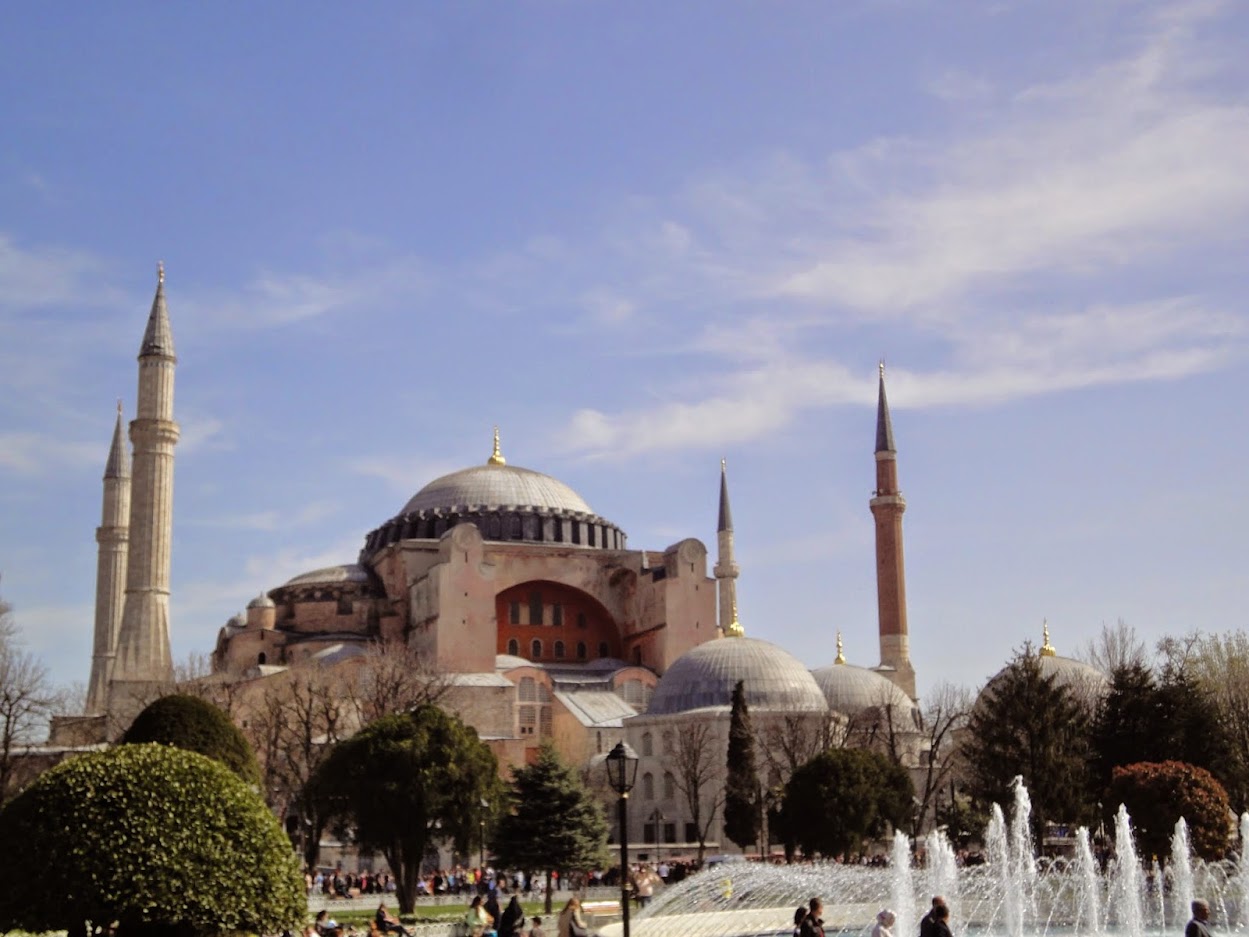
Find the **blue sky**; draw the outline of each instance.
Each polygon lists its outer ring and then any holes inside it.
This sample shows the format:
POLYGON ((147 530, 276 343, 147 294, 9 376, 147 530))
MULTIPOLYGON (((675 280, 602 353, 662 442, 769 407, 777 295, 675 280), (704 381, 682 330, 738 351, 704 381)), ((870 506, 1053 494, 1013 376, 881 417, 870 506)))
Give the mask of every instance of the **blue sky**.
POLYGON ((871 514, 876 360, 886 358, 903 487, 912 647, 921 695, 942 679, 977 687, 1048 619, 1059 653, 1069 653, 1120 617, 1149 641, 1169 632, 1234 630, 1245 625, 1246 251, 1249 246, 1249 14, 1237 3, 859 1, 858 2, 202 4, 19 5, 7 11, 0 53, 0 589, 56 680, 87 677, 101 478, 117 397, 133 413, 137 350, 161 258, 180 363, 172 615, 175 657, 211 650, 218 627, 254 595, 310 568, 353 560, 365 536, 437 474, 484 460, 497 422, 509 461, 563 478, 641 547, 659 549, 686 535, 714 544, 719 458, 728 458, 747 633, 780 643, 813 667, 831 662, 840 628, 852 663, 877 663, 871 514))

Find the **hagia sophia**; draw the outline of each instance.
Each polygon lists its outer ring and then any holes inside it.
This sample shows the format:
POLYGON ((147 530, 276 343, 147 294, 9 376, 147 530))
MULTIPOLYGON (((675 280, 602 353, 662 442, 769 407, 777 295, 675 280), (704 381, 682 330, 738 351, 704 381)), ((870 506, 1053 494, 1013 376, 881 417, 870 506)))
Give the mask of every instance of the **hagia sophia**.
MULTIPOLYGON (((747 637, 737 615, 737 566, 727 467, 721 462, 715 556, 694 536, 658 549, 631 548, 621 525, 598 514, 582 496, 555 477, 507 463, 497 429, 488 459, 426 483, 392 516, 365 533, 358 557, 275 584, 222 627, 212 651, 213 671, 223 679, 261 684, 303 661, 335 666, 380 643, 402 642, 451 684, 442 704, 472 725, 505 765, 523 764, 548 740, 574 765, 591 766, 624 739, 641 757, 630 841, 680 849, 700 840, 727 850, 711 784, 697 829, 674 759, 692 737, 710 737, 714 764, 723 769, 731 693, 740 680, 757 731, 852 732, 864 722, 887 717, 905 761, 918 767, 924 751, 915 675, 909 652, 902 520, 906 505, 898 481, 898 459, 881 365, 874 451, 875 490, 868 505, 874 518, 880 659, 873 667, 849 664, 838 646, 827 648, 827 665, 812 671, 777 644, 747 637)), ((135 712, 146 688, 172 680, 168 608, 174 453, 180 432, 172 409, 176 359, 162 269, 140 347, 137 407, 126 447, 120 408, 105 466, 91 671, 85 713, 55 721, 50 744, 70 745, 104 741, 135 712)), ((1046 640, 1047 667, 1088 668, 1054 655, 1046 640)))

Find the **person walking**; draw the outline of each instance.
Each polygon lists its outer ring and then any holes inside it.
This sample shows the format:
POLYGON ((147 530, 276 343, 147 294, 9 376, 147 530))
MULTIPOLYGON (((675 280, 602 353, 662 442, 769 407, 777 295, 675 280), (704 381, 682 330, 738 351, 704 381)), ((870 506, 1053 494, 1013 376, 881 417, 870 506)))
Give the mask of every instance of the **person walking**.
POLYGON ((933 921, 933 931, 934 937, 952 937, 948 922, 949 920, 949 909, 944 903, 934 907, 932 911, 933 921))
POLYGON ((935 915, 935 910, 939 907, 947 907, 945 898, 940 895, 935 895, 932 899, 930 909, 921 920, 919 937, 937 937, 934 931, 935 915))
POLYGON ((1208 928, 1209 920, 1209 906, 1205 900, 1198 899, 1191 902, 1192 918, 1185 927, 1185 937, 1212 937, 1208 928))

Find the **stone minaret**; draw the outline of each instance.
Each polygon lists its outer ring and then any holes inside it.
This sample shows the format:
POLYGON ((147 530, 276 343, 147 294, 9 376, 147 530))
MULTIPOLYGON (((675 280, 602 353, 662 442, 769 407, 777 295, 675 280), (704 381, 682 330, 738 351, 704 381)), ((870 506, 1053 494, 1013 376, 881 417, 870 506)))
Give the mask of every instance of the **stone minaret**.
POLYGON ((732 520, 727 485, 726 462, 722 458, 721 470, 719 508, 717 532, 718 560, 714 568, 714 575, 717 581, 718 599, 718 623, 722 635, 728 635, 736 618, 736 580, 740 572, 739 565, 735 562, 732 520))
POLYGON ((910 660, 903 548, 902 519, 906 504, 898 486, 896 451, 885 389, 883 361, 880 368, 877 427, 875 453, 877 485, 870 506, 875 522, 876 558, 881 671, 914 700, 915 696, 915 674, 910 660))
POLYGON ((136 418, 130 425, 133 460, 126 594, 109 689, 109 714, 124 725, 149 688, 173 678, 169 634, 169 602, 174 449, 180 430, 173 418, 174 375, 176 360, 163 287, 163 264, 158 272, 158 283, 139 356, 139 374, 136 418))
POLYGON ((119 400, 114 432, 103 478, 103 502, 101 526, 96 531, 98 550, 93 652, 85 715, 102 715, 108 706, 108 683, 116 650, 125 597, 131 476, 128 452, 123 435, 122 407, 119 400))

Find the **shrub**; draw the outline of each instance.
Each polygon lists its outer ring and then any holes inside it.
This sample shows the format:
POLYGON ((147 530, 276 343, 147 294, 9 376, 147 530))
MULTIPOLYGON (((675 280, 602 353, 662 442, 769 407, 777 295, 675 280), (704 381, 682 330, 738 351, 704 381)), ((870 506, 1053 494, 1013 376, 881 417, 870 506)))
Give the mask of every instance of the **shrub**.
POLYGON ((1110 804, 1122 803, 1127 808, 1137 834, 1138 847, 1143 854, 1166 858, 1170 853, 1170 840, 1177 821, 1183 816, 1189 828, 1191 848, 1205 860, 1223 859, 1228 846, 1231 815, 1227 793, 1220 783, 1205 769, 1179 761, 1143 762, 1114 768, 1109 793, 1110 804))
POLYGON ((207 701, 189 695, 168 695, 148 705, 135 719, 121 740, 125 744, 156 742, 199 753, 223 763, 247 782, 257 786, 260 781, 260 773, 254 752, 244 736, 223 711, 207 701))
POLYGON ((135 744, 83 756, 48 771, 0 812, 0 882, 0 930, 90 932, 88 922, 104 926, 116 921, 121 935, 158 933, 186 937, 232 932, 273 933, 294 925, 307 913, 303 882, 290 842, 257 793, 221 764, 202 755, 156 744, 135 744))

